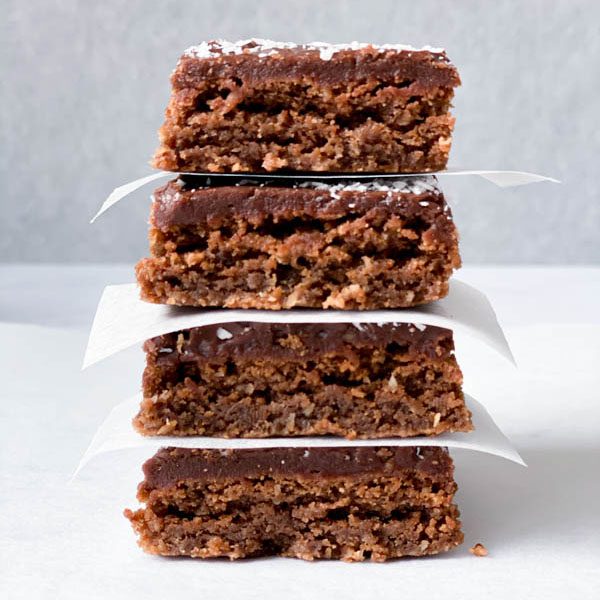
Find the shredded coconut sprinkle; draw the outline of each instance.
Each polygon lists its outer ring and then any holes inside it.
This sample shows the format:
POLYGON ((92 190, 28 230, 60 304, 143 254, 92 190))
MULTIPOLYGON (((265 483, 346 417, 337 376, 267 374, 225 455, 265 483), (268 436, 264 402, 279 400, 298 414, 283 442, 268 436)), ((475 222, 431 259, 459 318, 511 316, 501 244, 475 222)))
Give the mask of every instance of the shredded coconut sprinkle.
POLYGON ((392 193, 409 193, 418 195, 431 192, 436 193, 441 193, 435 176, 408 176, 395 179, 376 179, 361 181, 354 181, 350 180, 333 184, 315 181, 308 181, 298 184, 297 187, 321 190, 326 191, 334 198, 339 198, 340 192, 372 192, 374 191, 392 193))
MULTIPOLYGON (((326 192, 330 198, 320 197, 316 199, 328 202, 331 198, 336 199, 341 198, 341 193, 346 192, 385 192, 386 196, 380 201, 388 206, 395 202, 394 193, 421 195, 430 193, 441 197, 442 193, 435 175, 420 175, 416 176, 404 176, 393 179, 389 178, 380 178, 358 181, 350 179, 329 183, 322 181, 311 181, 295 182, 292 187, 297 188, 311 189, 326 192)), ((237 186, 249 186, 264 187, 278 184, 277 178, 266 180, 248 179, 244 178, 231 181, 227 184, 237 186)), ((173 194, 165 194, 161 196, 161 202, 167 206, 174 205, 181 201, 182 197, 178 191, 173 194)), ((193 189, 208 189, 211 185, 207 179, 203 184, 193 183, 193 189)), ((355 209, 357 203, 353 202, 348 205, 349 209, 355 209)), ((431 203, 427 201, 420 201, 420 206, 426 206, 431 203)), ((179 189, 184 185, 182 181, 178 180, 179 189)), ((447 205, 444 205, 444 212, 447 212, 447 205)), ((451 216, 447 214, 447 219, 452 220, 451 216)))
POLYGON ((330 60, 336 53, 348 50, 354 51, 369 47, 379 52, 391 51, 400 52, 404 51, 409 53, 425 51, 435 54, 440 54, 444 52, 444 48, 436 48, 429 46, 418 48, 403 44, 386 44, 378 45, 354 41, 350 43, 340 44, 334 44, 323 42, 313 42, 305 44, 298 44, 287 42, 280 42, 257 38, 231 42, 221 39, 211 41, 192 46, 185 51, 184 55, 201 59, 212 58, 224 55, 251 54, 256 55, 261 58, 277 54, 282 50, 291 50, 301 48, 310 51, 318 51, 320 59, 324 61, 330 60))
POLYGON ((220 340, 224 340, 229 339, 233 337, 232 333, 227 330, 223 328, 219 327, 217 330, 216 334, 217 336, 220 340))

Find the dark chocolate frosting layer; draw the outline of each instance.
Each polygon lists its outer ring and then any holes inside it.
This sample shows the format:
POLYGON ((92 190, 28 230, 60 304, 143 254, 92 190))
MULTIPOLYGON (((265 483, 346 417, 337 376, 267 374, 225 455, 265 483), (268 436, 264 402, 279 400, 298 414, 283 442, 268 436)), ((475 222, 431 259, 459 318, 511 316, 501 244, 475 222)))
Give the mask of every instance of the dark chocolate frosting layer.
POLYGON ((249 41, 246 45, 229 54, 221 42, 212 42, 191 48, 181 57, 172 76, 172 84, 175 89, 198 87, 216 79, 230 79, 244 85, 285 80, 299 81, 304 80, 315 81, 324 86, 332 86, 352 80, 377 80, 397 85, 404 84, 408 95, 418 94, 436 87, 455 87, 460 85, 460 78, 455 68, 448 60, 444 51, 436 51, 369 46, 358 48, 339 48, 323 60, 323 49, 308 45, 262 49, 255 41, 249 41))
POLYGON ((201 183, 206 183, 205 179, 193 178, 173 180, 155 191, 150 220, 152 226, 163 230, 172 226, 183 226, 206 223, 217 228, 222 220, 233 217, 259 222, 268 217, 275 220, 299 216, 317 219, 333 219, 363 215, 374 209, 389 215, 399 215, 406 219, 419 218, 427 223, 452 221, 451 212, 434 177, 422 178, 426 183, 395 182, 388 185, 371 183, 362 185, 349 182, 337 186, 322 184, 302 184, 298 186, 285 181, 263 183, 243 181, 237 185, 214 185, 220 179, 209 178, 207 187, 201 187, 201 183))
POLYGON ((425 473, 440 481, 450 481, 453 476, 453 463, 446 449, 439 447, 370 447, 293 448, 271 448, 224 450, 208 450, 170 447, 161 449, 143 465, 145 479, 141 486, 146 490, 171 487, 182 481, 189 480, 201 481, 228 480, 266 476, 283 476, 307 478, 330 478, 361 475, 378 476, 393 476, 402 470, 413 470, 425 473))
POLYGON ((443 359, 454 349, 452 330, 437 327, 402 323, 363 324, 343 323, 315 323, 299 324, 236 322, 194 328, 181 332, 174 332, 147 340, 144 345, 144 351, 155 354, 157 364, 196 362, 220 363, 231 360, 276 359, 292 362, 315 360, 326 354, 337 353, 352 355, 360 348, 383 348, 393 343, 406 348, 409 353, 425 355, 433 359, 443 359))

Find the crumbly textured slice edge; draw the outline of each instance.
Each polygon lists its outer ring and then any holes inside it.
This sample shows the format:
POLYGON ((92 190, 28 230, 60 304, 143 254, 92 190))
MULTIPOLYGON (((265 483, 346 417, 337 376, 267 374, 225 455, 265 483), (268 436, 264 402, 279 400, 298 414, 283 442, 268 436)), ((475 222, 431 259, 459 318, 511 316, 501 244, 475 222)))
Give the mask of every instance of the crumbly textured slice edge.
POLYGON ((202 327, 158 337, 146 342, 147 364, 143 379, 144 398, 134 424, 139 433, 150 435, 211 435, 231 437, 259 437, 317 435, 340 435, 348 438, 435 435, 448 431, 469 431, 472 427, 461 387, 462 375, 454 357, 451 332, 440 328, 402 324, 322 324, 318 325, 234 323, 226 326, 202 327))
POLYGON ((307 560, 324 559, 336 559, 351 562, 369 560, 377 562, 408 556, 423 556, 449 551, 463 542, 458 510, 455 505, 425 512, 416 510, 386 521, 371 517, 354 516, 343 519, 310 519, 299 527, 281 526, 271 514, 266 531, 263 520, 257 528, 250 524, 237 528, 228 517, 221 519, 182 519, 170 516, 159 517, 149 509, 125 512, 139 538, 138 544, 147 553, 168 556, 185 556, 197 558, 227 557, 231 560, 264 556, 281 556, 307 560))
POLYGON ((146 478, 137 495, 147 508, 126 512, 140 538, 140 544, 147 552, 166 555, 204 557, 227 556, 232 559, 268 555, 290 556, 310 560, 317 558, 379 561, 402 556, 416 556, 448 550, 462 542, 458 510, 451 502, 456 489, 451 458, 442 448, 289 448, 219 451, 168 448, 160 451, 144 465, 146 478))
POLYGON ((282 56, 270 61, 264 78, 256 67, 259 57, 248 54, 201 59, 183 56, 172 78, 174 92, 167 111, 167 118, 159 133, 162 142, 153 159, 153 165, 164 170, 198 172, 273 172, 277 171, 382 172, 418 173, 439 171, 446 166, 454 120, 449 113, 454 88, 460 81, 454 67, 425 53, 395 55, 387 51, 381 55, 368 49, 362 49, 348 55, 342 51, 339 60, 323 61, 317 56, 282 56))

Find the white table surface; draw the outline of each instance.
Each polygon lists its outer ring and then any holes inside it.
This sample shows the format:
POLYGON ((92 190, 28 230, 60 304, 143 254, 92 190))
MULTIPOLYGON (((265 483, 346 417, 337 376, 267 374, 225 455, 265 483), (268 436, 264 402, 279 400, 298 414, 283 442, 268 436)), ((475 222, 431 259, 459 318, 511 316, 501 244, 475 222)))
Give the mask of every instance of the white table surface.
POLYGON ((142 457, 131 451, 97 457, 71 485, 66 483, 95 430, 111 406, 139 389, 143 357, 139 349, 128 350, 83 372, 79 371, 88 329, 103 285, 132 280, 131 266, 42 266, 0 265, 0 361, 2 376, 0 396, 0 598, 211 598, 455 598, 597 598, 600 587, 600 268, 462 268, 457 277, 484 290, 493 302, 519 365, 518 371, 498 357, 465 347, 456 350, 465 375, 465 389, 485 404, 529 464, 528 470, 498 458, 465 451, 454 451, 465 544, 447 555, 379 564, 309 563, 287 559, 266 559, 236 563, 148 557, 139 550, 121 510, 134 505, 142 457), (467 548, 480 541, 490 550, 487 558, 472 557, 467 548))

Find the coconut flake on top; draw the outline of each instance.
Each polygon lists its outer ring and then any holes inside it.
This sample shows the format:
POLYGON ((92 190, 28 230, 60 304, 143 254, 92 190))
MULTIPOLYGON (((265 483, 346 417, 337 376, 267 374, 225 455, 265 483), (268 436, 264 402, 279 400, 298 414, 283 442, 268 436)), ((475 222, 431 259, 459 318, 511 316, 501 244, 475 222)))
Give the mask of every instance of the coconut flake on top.
POLYGON ((257 55, 262 58, 276 54, 281 50, 301 48, 308 50, 317 50, 322 61, 330 60, 336 53, 346 50, 358 50, 369 47, 379 52, 383 52, 389 50, 399 52, 403 51, 410 52, 416 52, 425 51, 436 54, 444 53, 444 48, 436 48, 429 46, 418 48, 403 44, 384 44, 378 45, 354 41, 346 44, 334 44, 323 42, 313 42, 305 44, 298 44, 287 42, 279 42, 257 38, 230 42, 222 39, 206 42, 190 47, 184 52, 184 56, 189 56, 201 59, 213 58, 225 55, 231 55, 247 53, 257 55))
POLYGON ((298 184, 294 187, 314 189, 328 192, 331 197, 336 198, 340 197, 340 192, 387 192, 388 196, 394 193, 400 193, 420 195, 427 193, 442 193, 434 176, 406 176, 395 179, 374 179, 366 181, 354 181, 340 182, 333 184, 323 182, 309 181, 298 184))

